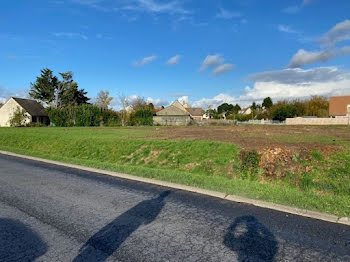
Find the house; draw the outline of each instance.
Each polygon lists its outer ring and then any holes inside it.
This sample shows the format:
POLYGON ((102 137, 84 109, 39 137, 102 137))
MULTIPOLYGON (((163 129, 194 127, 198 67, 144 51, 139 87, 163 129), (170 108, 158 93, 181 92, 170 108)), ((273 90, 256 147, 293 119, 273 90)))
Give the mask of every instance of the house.
POLYGON ((154 124, 159 125, 187 125, 191 122, 191 118, 190 114, 183 106, 179 101, 176 101, 173 103, 168 107, 164 109, 157 112, 153 119, 154 124))
POLYGON ((245 108, 239 111, 238 113, 241 114, 246 115, 250 115, 252 113, 252 109, 249 107, 247 108, 245 108))
POLYGON ((201 108, 186 108, 187 112, 189 112, 192 119, 201 121, 201 119, 202 121, 205 114, 205 111, 201 108))
POLYGON ((187 125, 193 120, 202 120, 205 113, 203 109, 199 108, 192 108, 186 103, 182 104, 178 101, 175 101, 168 107, 164 109, 157 112, 156 111, 156 116, 152 117, 155 124, 164 125, 187 125))
POLYGON ((348 115, 350 115, 350 96, 338 96, 336 97, 330 97, 329 106, 329 116, 334 117, 345 117, 348 115))
POLYGON ((41 123, 47 125, 50 123, 49 118, 42 105, 35 100, 25 99, 12 97, 6 101, 4 105, 0 109, 0 126, 3 127, 10 126, 9 122, 12 117, 18 108, 26 112, 26 118, 23 124, 36 123, 41 123))

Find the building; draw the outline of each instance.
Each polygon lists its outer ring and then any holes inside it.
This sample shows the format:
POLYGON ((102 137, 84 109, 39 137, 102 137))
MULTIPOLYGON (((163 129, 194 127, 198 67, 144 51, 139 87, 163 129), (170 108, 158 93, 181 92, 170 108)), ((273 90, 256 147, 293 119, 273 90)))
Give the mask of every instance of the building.
POLYGON ((329 116, 334 117, 344 117, 348 115, 350 115, 350 96, 338 96, 336 97, 330 97, 329 108, 329 116))
POLYGON ((25 125, 31 123, 39 123, 47 125, 50 123, 49 118, 42 105, 34 100, 18 98, 11 97, 0 109, 0 126, 3 127, 10 126, 10 120, 14 114, 18 109, 26 111, 26 118, 23 124, 25 125))
POLYGON ((248 115, 252 114, 252 110, 249 106, 248 108, 245 108, 241 110, 238 112, 239 114, 248 115))
POLYGON ((205 111, 201 108, 186 108, 187 112, 189 112, 192 119, 201 121, 201 119, 202 121, 205 114, 205 111))
POLYGON ((186 103, 182 104, 178 101, 175 101, 168 107, 156 113, 156 116, 153 117, 154 124, 163 125, 187 125, 193 120, 202 120, 205 113, 203 109, 199 108, 192 108, 186 103))

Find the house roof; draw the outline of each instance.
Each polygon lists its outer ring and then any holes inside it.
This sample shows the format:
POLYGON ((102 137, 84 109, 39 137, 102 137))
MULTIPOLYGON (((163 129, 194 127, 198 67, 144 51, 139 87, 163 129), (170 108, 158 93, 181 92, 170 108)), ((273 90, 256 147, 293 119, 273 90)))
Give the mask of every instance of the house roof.
POLYGON ((192 116, 203 116, 205 112, 202 108, 186 108, 186 109, 191 115, 192 116))
POLYGON ((350 105, 350 96, 340 96, 336 97, 330 97, 329 110, 329 115, 334 116, 340 116, 348 114, 347 109, 348 111, 347 106, 350 105))
POLYGON ((44 108, 41 104, 34 100, 18 98, 12 97, 24 110, 32 116, 47 116, 47 113, 45 112, 44 108))
POLYGON ((185 110, 181 109, 176 106, 172 104, 168 107, 156 113, 157 116, 188 116, 191 114, 185 110))

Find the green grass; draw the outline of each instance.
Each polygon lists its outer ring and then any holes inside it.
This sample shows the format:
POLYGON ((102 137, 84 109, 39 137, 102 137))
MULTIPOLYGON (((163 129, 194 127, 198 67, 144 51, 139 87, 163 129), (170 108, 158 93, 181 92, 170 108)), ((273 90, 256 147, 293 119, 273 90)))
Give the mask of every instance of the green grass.
POLYGON ((104 169, 111 170, 193 186, 277 203, 335 214, 341 216, 350 216, 350 152, 346 151, 336 154, 329 159, 325 159, 316 151, 312 153, 312 162, 302 163, 306 165, 314 164, 313 169, 305 174, 289 174, 286 179, 260 183, 257 178, 261 173, 253 171, 254 175, 246 175, 250 172, 241 168, 240 149, 234 144, 210 141, 191 141, 185 140, 177 141, 156 139, 157 128, 0 128, 0 149, 17 153, 104 169))

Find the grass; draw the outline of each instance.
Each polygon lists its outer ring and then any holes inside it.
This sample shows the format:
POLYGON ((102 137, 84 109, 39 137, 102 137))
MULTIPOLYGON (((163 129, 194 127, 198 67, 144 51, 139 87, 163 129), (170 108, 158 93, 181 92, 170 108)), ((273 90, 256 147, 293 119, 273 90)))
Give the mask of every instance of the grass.
POLYGON ((247 169, 242 167, 240 156, 241 149, 234 144, 212 141, 166 140, 156 139, 157 128, 0 128, 0 149, 17 153, 70 163, 128 173, 130 174, 198 187, 287 205, 330 213, 341 216, 350 216, 350 150, 337 153, 326 159, 317 150, 310 153, 312 160, 306 161, 295 159, 303 165, 312 165, 312 169, 304 174, 288 174, 285 179, 260 181, 258 177, 262 175, 258 169, 247 169))

